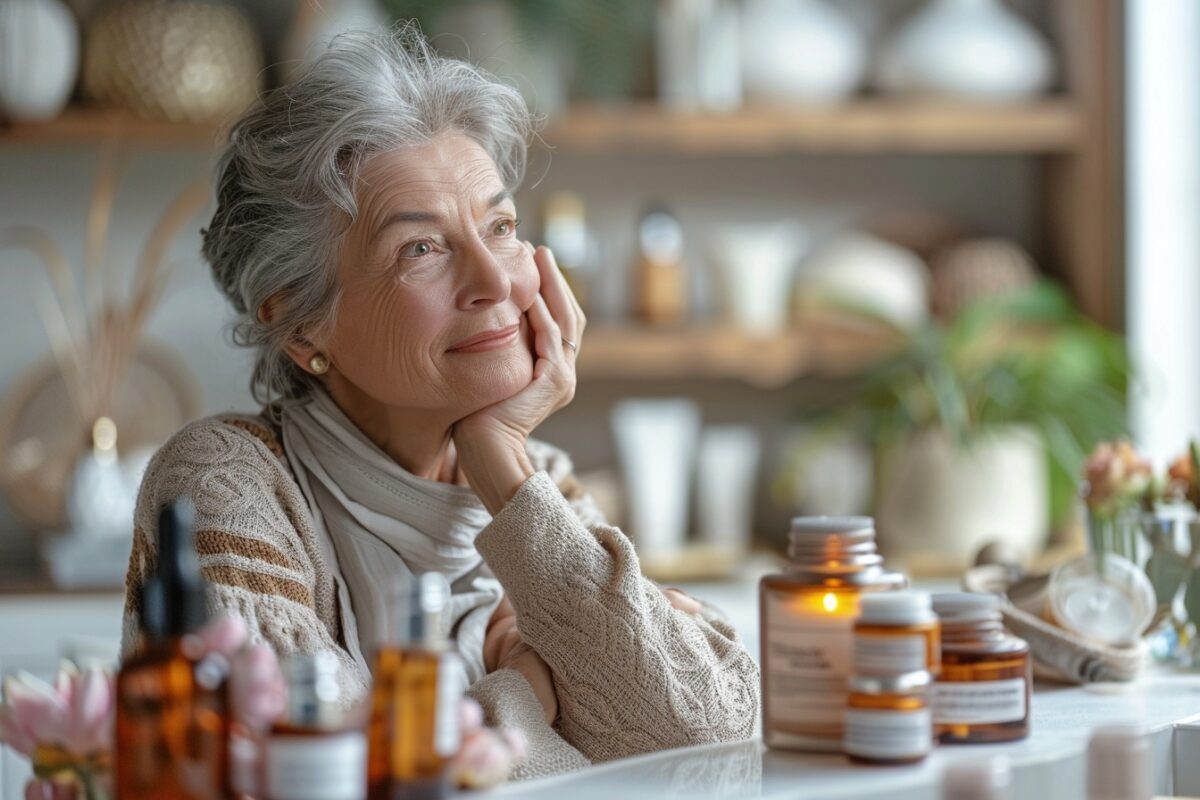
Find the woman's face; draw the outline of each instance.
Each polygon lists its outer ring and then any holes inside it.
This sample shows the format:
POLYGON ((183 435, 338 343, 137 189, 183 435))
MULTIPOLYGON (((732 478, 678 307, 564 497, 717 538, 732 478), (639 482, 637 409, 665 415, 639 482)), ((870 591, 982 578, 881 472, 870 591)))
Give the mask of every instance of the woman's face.
POLYGON ((392 408, 445 411, 457 419, 515 394, 531 381, 533 364, 525 315, 539 291, 539 276, 530 251, 517 236, 515 207, 489 155, 474 141, 461 133, 443 134, 422 146, 397 149, 374 156, 364 166, 357 198, 360 211, 345 240, 338 271, 343 291, 334 328, 324 348, 334 366, 328 378, 364 400, 392 408))

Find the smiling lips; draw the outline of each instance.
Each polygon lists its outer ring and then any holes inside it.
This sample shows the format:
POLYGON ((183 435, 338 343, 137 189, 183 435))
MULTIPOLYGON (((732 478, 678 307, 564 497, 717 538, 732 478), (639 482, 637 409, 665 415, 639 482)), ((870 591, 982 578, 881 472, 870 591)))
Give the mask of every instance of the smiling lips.
POLYGON ((520 330, 520 324, 519 323, 500 329, 492 329, 461 340, 448 348, 448 352, 465 353, 474 353, 490 351, 506 347, 515 340, 520 330))

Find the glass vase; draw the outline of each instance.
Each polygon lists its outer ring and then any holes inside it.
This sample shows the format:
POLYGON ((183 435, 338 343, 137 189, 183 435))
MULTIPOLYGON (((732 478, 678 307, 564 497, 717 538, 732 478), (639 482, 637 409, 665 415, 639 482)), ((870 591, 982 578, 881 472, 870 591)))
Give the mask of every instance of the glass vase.
POLYGON ((108 753, 98 753, 84 760, 58 747, 38 745, 32 755, 32 766, 36 778, 55 787, 54 798, 72 798, 72 800, 108 800, 112 797, 111 788, 111 760, 108 753))

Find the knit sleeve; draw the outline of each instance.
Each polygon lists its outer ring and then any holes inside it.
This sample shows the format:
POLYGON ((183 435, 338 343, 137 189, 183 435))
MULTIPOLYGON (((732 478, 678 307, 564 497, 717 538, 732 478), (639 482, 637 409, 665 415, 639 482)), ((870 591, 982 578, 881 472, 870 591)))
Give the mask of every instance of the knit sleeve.
POLYGON ((162 505, 184 496, 196 507, 195 544, 203 576, 209 584, 208 603, 210 614, 236 613, 246 621, 252 643, 266 643, 279 655, 328 651, 338 655, 344 700, 348 706, 364 696, 370 683, 366 671, 339 643, 333 588, 305 519, 307 511, 284 468, 263 442, 240 427, 208 418, 185 427, 156 453, 143 478, 135 513, 134 541, 126 583, 126 598, 122 648, 126 654, 138 644, 138 587, 152 568, 156 557, 157 514, 162 505))
POLYGON ((527 481, 475 541, 479 550, 511 599, 523 638, 544 659, 554 675, 561 717, 557 730, 591 761, 602 761, 669 748, 752 737, 758 711, 759 673, 756 663, 735 638, 732 629, 673 608, 655 585, 643 577, 631 541, 618 529, 602 524, 587 526, 548 473, 538 472, 527 481))
POLYGON ((512 780, 522 780, 568 772, 588 766, 590 762, 575 748, 570 745, 545 721, 543 709, 530 685, 520 673, 510 669, 500 669, 487 675, 472 685, 468 692, 480 705, 484 712, 484 722, 488 727, 516 729, 526 737, 528 758, 517 766, 511 776, 512 780))

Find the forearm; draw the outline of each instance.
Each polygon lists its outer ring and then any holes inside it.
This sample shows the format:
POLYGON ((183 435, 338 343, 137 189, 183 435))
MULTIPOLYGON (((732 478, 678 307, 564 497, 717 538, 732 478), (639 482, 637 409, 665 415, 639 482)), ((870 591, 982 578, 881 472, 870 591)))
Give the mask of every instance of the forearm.
POLYGON ((461 437, 456 443, 459 465, 471 486, 490 513, 495 516, 505 507, 521 486, 535 471, 521 441, 500 436, 481 435, 461 437))
POLYGON ((702 619, 675 609, 654 584, 644 579, 631 544, 618 529, 602 526, 584 528, 546 475, 540 473, 526 483, 475 543, 505 588, 516 610, 522 637, 542 656, 554 674, 564 735, 590 758, 605 760, 655 749, 750 736, 757 711, 758 671, 745 649, 702 619))

